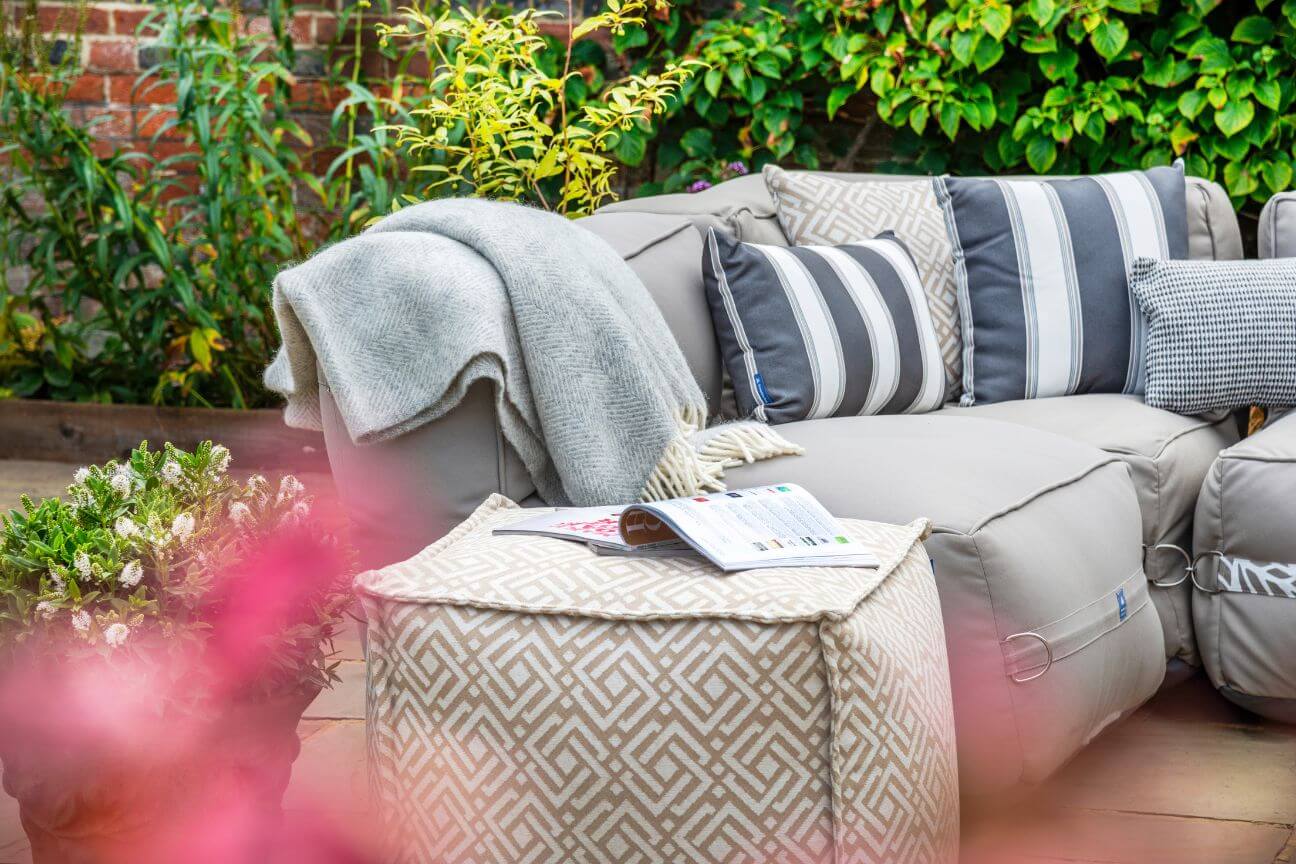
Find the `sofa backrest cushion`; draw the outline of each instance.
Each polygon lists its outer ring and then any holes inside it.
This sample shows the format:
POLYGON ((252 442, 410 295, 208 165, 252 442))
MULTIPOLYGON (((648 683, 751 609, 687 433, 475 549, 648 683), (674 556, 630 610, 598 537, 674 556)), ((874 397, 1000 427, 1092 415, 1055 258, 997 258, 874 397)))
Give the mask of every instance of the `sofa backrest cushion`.
POLYGON ((1292 257, 1296 257, 1296 191, 1284 191, 1276 194, 1266 203, 1260 215, 1258 231, 1258 246, 1259 256, 1266 259, 1292 257))
MULTIPOLYGON (((726 181, 699 193, 679 193, 624 200, 604 207, 599 212, 635 212, 678 215, 690 218, 703 234, 710 227, 725 227, 738 239, 747 242, 787 245, 788 241, 779 225, 774 202, 761 175, 753 174, 726 181)), ((1202 178, 1188 177, 1186 195, 1190 259, 1234 260, 1243 258, 1241 234, 1235 212, 1227 194, 1218 184, 1202 178)), ((833 172, 816 172, 835 177, 875 181, 906 181, 916 179, 916 175, 899 175, 833 172)))
POLYGON ((623 257, 644 283, 658 305, 707 401, 708 413, 715 414, 719 408, 721 389, 721 360, 702 283, 702 238, 688 219, 677 215, 659 215, 636 213, 603 213, 583 218, 579 224, 604 239, 623 257))

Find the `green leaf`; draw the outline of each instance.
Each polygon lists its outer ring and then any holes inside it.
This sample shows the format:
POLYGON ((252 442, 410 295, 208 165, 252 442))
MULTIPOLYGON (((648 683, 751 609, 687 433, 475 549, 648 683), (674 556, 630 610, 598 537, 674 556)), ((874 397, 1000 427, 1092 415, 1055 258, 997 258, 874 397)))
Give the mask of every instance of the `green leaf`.
POLYGON ((1253 94, 1259 103, 1275 111, 1279 110, 1281 103, 1281 87, 1279 82, 1271 80, 1259 80, 1253 84, 1253 94))
POLYGON ((983 6, 981 17, 982 28, 996 40, 1002 40, 1007 34, 1010 28, 1012 15, 1009 7, 997 6, 983 6))
POLYGON ((1246 100, 1230 100, 1220 109, 1216 111, 1214 119, 1217 127, 1227 136, 1232 137, 1247 127, 1255 117, 1255 105, 1250 99, 1246 100))
POLYGON ((1204 36, 1195 41, 1188 50, 1189 57, 1198 62, 1198 70, 1203 73, 1225 72, 1233 68, 1234 64, 1233 59, 1226 42, 1222 39, 1212 36, 1204 36))
POLYGON ((683 134, 680 139, 680 146, 689 157, 696 158, 711 158, 714 153, 713 133, 709 128, 694 127, 683 134))
POLYGON ((974 62, 978 72, 984 73, 997 64, 1004 54, 1004 48, 1002 42, 985 39, 981 39, 974 54, 974 62))
POLYGON ((981 39, 981 34, 975 31, 958 31, 951 36, 950 43, 951 52, 957 61, 965 65, 971 65, 974 52, 981 39))
POLYGON ((1293 168, 1290 162, 1282 160, 1275 162, 1267 162, 1262 166, 1261 173, 1270 193, 1285 191, 1290 187, 1293 176, 1293 168))
POLYGON ((852 85, 836 85, 828 95, 826 109, 829 120, 831 120, 846 101, 858 91, 852 85))
POLYGON ((1109 61, 1113 59, 1123 51, 1129 39, 1129 32, 1124 22, 1118 19, 1111 19, 1100 24, 1090 35, 1091 44, 1100 56, 1109 61))
POLYGON ((1056 144, 1049 136, 1039 135, 1030 140, 1027 144, 1025 152, 1027 162, 1034 171, 1039 174, 1046 174, 1056 162, 1057 152, 1056 144))
POLYGON ((1224 166, 1224 184, 1231 196, 1240 197, 1247 197, 1259 187, 1259 178, 1243 162, 1230 162, 1224 166))
POLYGON ((1143 62, 1144 68, 1143 79, 1154 86, 1164 88, 1174 85, 1176 61, 1173 56, 1167 54, 1155 60, 1150 57, 1145 57, 1143 62))
POLYGON ((1267 17, 1259 15, 1252 15, 1240 20, 1235 27, 1230 37, 1232 41, 1247 44, 1264 44, 1273 39, 1276 33, 1276 29, 1274 25, 1267 17))
POLYGON ((1055 9, 1054 0, 1028 0, 1027 7, 1028 14, 1042 27, 1047 25, 1054 13, 1055 9))
POLYGON ((948 139, 953 140, 957 135, 961 121, 961 117, 958 103, 953 101, 946 101, 939 106, 937 114, 938 124, 948 139))
POLYGON ((930 110, 927 103, 918 103, 910 113, 908 120, 910 126, 916 134, 921 135, 924 133, 930 114, 930 110))

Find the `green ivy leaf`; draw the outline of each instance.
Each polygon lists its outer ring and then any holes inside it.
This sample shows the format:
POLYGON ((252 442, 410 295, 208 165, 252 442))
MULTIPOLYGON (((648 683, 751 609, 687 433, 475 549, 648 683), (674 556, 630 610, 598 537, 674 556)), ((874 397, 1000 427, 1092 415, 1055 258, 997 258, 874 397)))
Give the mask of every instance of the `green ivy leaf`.
POLYGON ((1176 65, 1174 57, 1168 54, 1156 59, 1145 56, 1143 63, 1144 70, 1143 79, 1154 86, 1163 88, 1172 86, 1175 82, 1175 69, 1176 65))
POLYGON ((1241 198, 1248 196, 1258 188, 1259 180, 1252 171, 1241 162, 1229 162, 1224 169, 1224 177, 1225 185, 1230 195, 1241 198))
POLYGON ((710 129, 695 127, 685 132, 680 139, 680 145, 687 156, 694 158, 711 158, 714 154, 713 134, 710 129))
POLYGON ((957 135, 961 121, 960 111, 957 103, 951 100, 943 102, 938 109, 937 116, 938 124, 948 139, 953 140, 957 135))
POLYGON ((1199 72, 1206 73, 1226 72, 1233 68, 1234 62, 1227 44, 1224 40, 1214 36, 1204 36, 1195 41, 1188 50, 1190 57, 1198 62, 1199 72))
POLYGON ((1281 86, 1277 81, 1267 80, 1263 80, 1254 82, 1253 93, 1259 103, 1275 111, 1279 110, 1281 102, 1281 86))
POLYGON ((974 54, 974 63, 978 72, 984 73, 997 64, 1004 54, 1004 48, 1002 42, 986 39, 981 39, 974 54))
POLYGON ((1290 187, 1293 176, 1293 168, 1290 162, 1284 160, 1275 162, 1266 162, 1261 169, 1261 174, 1269 191, 1274 193, 1284 191, 1290 187))
POLYGON ((1037 135, 1027 143, 1025 154, 1027 162, 1034 172, 1045 175, 1052 167, 1056 161, 1057 155, 1057 145, 1050 137, 1043 135, 1037 135))
POLYGON ((1001 40, 1006 36, 1011 25, 1011 9, 1007 6, 985 6, 982 11, 981 20, 982 28, 996 40, 1001 40))
POLYGON ((1232 41, 1247 44, 1265 44, 1274 38, 1276 31, 1274 24, 1265 16, 1253 15, 1245 18, 1238 22, 1230 37, 1232 41))
POLYGON ((1055 9, 1054 0, 1028 0, 1027 7, 1028 14, 1042 27, 1046 26, 1053 16, 1055 9))
POLYGON ((1091 43, 1100 56, 1109 61, 1113 59, 1123 51, 1129 39, 1129 32, 1124 22, 1118 19, 1111 19, 1100 24, 1090 35, 1091 43))
POLYGON ((974 31, 958 31, 951 36, 950 43, 951 54, 963 65, 970 65, 981 34, 974 31))
POLYGON ((826 108, 828 118, 831 120, 846 101, 857 92, 853 86, 849 85, 838 85, 832 89, 828 96, 826 108))
POLYGON ((1248 100, 1229 100, 1222 109, 1217 110, 1214 118, 1216 125, 1226 136, 1231 137, 1240 132, 1248 126, 1254 118, 1255 114, 1254 102, 1248 100))
POLYGON ((1056 52, 1039 56, 1039 68, 1046 78, 1051 81, 1058 81, 1069 77, 1075 73, 1079 59, 1078 53, 1069 48, 1063 48, 1056 52))
POLYGON ((918 103, 911 112, 908 119, 909 125, 916 134, 921 135, 924 133, 930 114, 930 110, 927 103, 918 103))

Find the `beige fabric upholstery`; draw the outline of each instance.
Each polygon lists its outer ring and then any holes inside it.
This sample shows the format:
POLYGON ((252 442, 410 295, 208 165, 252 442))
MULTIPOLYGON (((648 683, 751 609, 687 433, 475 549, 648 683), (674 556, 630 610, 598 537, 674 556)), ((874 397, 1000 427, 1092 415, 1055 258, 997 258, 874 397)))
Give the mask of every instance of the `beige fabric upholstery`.
POLYGON ((1264 259, 1296 257, 1296 191, 1287 191, 1276 194, 1265 204, 1260 216, 1258 228, 1258 247, 1259 257, 1264 259))
MULTIPOLYGON (((675 214, 688 217, 702 230, 712 226, 726 228, 743 241, 787 245, 787 240, 778 224, 773 202, 760 175, 749 175, 724 182, 699 193, 681 193, 625 200, 603 207, 600 212, 630 212, 675 214)), ((1235 213, 1227 193, 1217 184, 1201 178, 1187 177, 1189 256, 1196 259, 1239 259, 1243 257, 1241 234, 1235 213)), ((913 175, 898 175, 819 172, 827 176, 875 181, 906 181, 916 179, 913 175)))
POLYGON ((882 567, 775 569, 720 575, 701 559, 599 557, 580 544, 544 538, 491 535, 491 529, 520 517, 511 503, 496 496, 447 536, 407 562, 357 579, 369 627, 367 725, 372 785, 392 860, 479 864, 704 861, 957 864, 958 792, 949 687, 939 606, 921 536, 927 524, 894 527, 853 521, 845 530, 875 550, 882 567))
MULTIPOLYGON (((1185 417, 1145 405, 1138 396, 1115 394, 1090 394, 1057 398, 1013 401, 967 408, 950 406, 938 413, 942 416, 967 416, 1006 421, 1061 435, 1093 446, 1119 457, 1128 465, 1138 497, 1143 526, 1142 539, 1147 547, 1170 543, 1186 551, 1191 548, 1193 513, 1202 480, 1220 451, 1238 440, 1237 424, 1230 415, 1202 418, 1185 417)), ((1178 658, 1191 665, 1199 665, 1190 609, 1191 586, 1184 578, 1186 562, 1183 554, 1170 549, 1148 550, 1144 565, 1148 580, 1173 586, 1150 589, 1163 623, 1167 659, 1178 658)))
POLYGON ((1195 554, 1201 556, 1196 575, 1201 587, 1193 594, 1193 609, 1204 665, 1211 680, 1226 696, 1253 711, 1288 722, 1296 722, 1296 592, 1296 428, 1296 414, 1289 414, 1221 454, 1204 481, 1196 511, 1195 554))
POLYGON ((784 481, 802 484, 837 515, 902 523, 926 515, 935 527, 927 546, 933 560, 949 648, 963 794, 980 797, 1044 778, 1106 727, 1154 694, 1165 672, 1162 632, 1142 575, 1139 505, 1124 463, 1097 449, 1020 425, 966 417, 907 415, 826 419, 781 425, 780 432, 806 449, 805 456, 731 468, 726 479, 737 487, 784 481), (1038 632, 1053 652, 1054 664, 1033 681, 1013 683, 1043 670, 1046 650, 1035 637, 1008 638, 1023 632, 1038 632), (1117 592, 1125 592, 1126 616, 1120 620, 1117 592))

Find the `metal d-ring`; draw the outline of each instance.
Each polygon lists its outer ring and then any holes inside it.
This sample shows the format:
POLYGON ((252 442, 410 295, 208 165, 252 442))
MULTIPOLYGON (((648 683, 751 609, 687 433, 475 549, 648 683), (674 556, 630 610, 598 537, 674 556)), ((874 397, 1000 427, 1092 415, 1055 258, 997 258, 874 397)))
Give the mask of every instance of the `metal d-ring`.
POLYGON ((1022 684, 1038 679, 1048 672, 1053 664, 1054 660, 1052 649, 1050 643, 1038 633, 1031 631, 1027 631, 1007 636, 1002 640, 1004 644, 1023 638, 1033 638, 1043 645, 1046 653, 1046 662, 1043 668, 1034 674, 1020 678, 1010 673, 1008 677, 1015 683, 1022 684))
POLYGON ((1213 589, 1203 586, 1198 579, 1198 566, 1201 561, 1208 558, 1212 558, 1219 559, 1223 557, 1223 553, 1219 551, 1209 551, 1197 554, 1192 560, 1189 568, 1189 572, 1193 584, 1196 589, 1204 593, 1213 595, 1223 593, 1217 586, 1213 589))
POLYGON ((1166 589, 1175 587, 1182 584, 1190 578, 1192 574, 1193 560, 1185 549, 1173 543, 1144 544, 1144 569, 1147 570, 1146 562, 1149 553, 1172 550, 1178 553, 1183 559, 1185 567, 1182 576, 1172 581, 1164 581, 1148 580, 1154 587, 1166 589))

